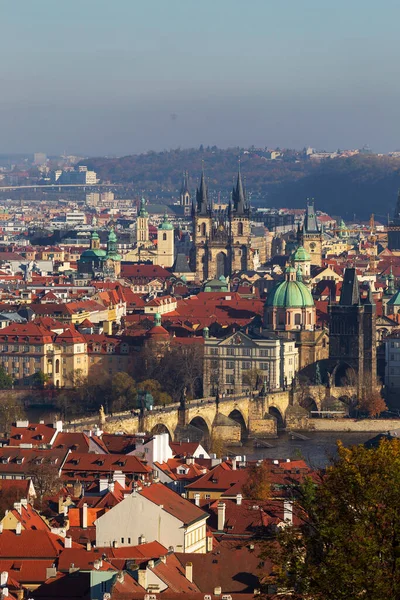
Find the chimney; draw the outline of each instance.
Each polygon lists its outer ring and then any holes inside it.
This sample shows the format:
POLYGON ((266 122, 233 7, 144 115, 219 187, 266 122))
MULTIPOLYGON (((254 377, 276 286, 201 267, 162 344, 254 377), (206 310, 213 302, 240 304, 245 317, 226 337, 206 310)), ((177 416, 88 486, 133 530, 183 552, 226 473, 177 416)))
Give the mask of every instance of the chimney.
POLYGON ((46 568, 46 579, 48 579, 56 577, 57 573, 57 569, 53 566, 51 567, 46 568))
POLYGON ((207 552, 211 552, 213 549, 213 537, 210 535, 208 535, 206 539, 207 547, 207 552))
POLYGON ((88 510, 87 503, 84 503, 82 509, 82 528, 85 529, 87 528, 88 524, 88 510))
POLYGON ((144 535, 142 533, 139 537, 139 545, 145 544, 146 543, 146 539, 144 535))
POLYGON ((242 494, 237 494, 236 499, 236 501, 237 505, 241 505, 242 503, 242 494))
POLYGON ((70 537, 65 537, 64 540, 64 548, 72 548, 72 538, 70 537))
POLYGON ((26 498, 22 498, 20 501, 21 505, 26 509, 28 504, 28 500, 26 498))
POLYGON ((113 481, 109 481, 108 484, 108 491, 110 492, 114 492, 115 486, 114 482, 113 481))
POLYGON ((186 457, 186 464, 188 465, 192 465, 196 462, 195 461, 194 457, 186 457))
POLYGON ((58 499, 58 512, 59 514, 63 513, 64 507, 64 501, 63 496, 59 496, 58 499))
POLYGON ((95 570, 99 570, 102 565, 102 561, 98 559, 96 559, 93 564, 93 566, 95 570))
POLYGON ((78 481, 76 481, 73 486, 73 496, 77 498, 80 498, 82 495, 82 484, 78 481))
POLYGON ((232 470, 236 470, 237 467, 237 463, 236 458, 233 458, 231 462, 232 462, 232 470))
POLYGON ((92 546, 90 541, 88 541, 86 545, 86 549, 87 551, 91 551, 92 550, 92 546))
POLYGON ((124 581, 124 575, 123 571, 119 571, 117 575, 117 581, 122 584, 124 581))
POLYGON ((3 523, 0 522, 0 535, 3 531, 3 523))
POLYGON ((224 502, 219 502, 217 507, 218 513, 218 531, 222 531, 224 530, 225 520, 225 516, 226 506, 224 502))
POLYGON ((218 586, 214 588, 214 595, 218 596, 221 595, 222 591, 222 588, 219 586, 218 586))
POLYGON ((139 585, 146 590, 147 590, 147 570, 146 568, 144 569, 138 569, 137 574, 138 572, 138 578, 137 580, 139 585))
POLYGON ((3 587, 7 584, 8 576, 8 572, 6 571, 2 571, 0 575, 0 586, 3 587))
POLYGON ((289 524, 293 524, 293 502, 291 501, 284 501, 283 505, 284 511, 284 521, 288 523, 289 524))
POLYGON ((194 497, 195 503, 195 505, 199 507, 200 505, 200 495, 199 493, 195 493, 194 497))
POLYGON ((193 583, 193 566, 192 562, 187 562, 185 566, 185 576, 187 580, 191 583, 193 583))
POLYGON ((6 598, 9 597, 9 589, 6 587, 5 587, 1 590, 2 598, 6 598))
POLYGON ((118 541, 113 541, 113 546, 114 548, 118 548, 119 546, 119 545, 118 541))
POLYGON ((21 516, 22 512, 22 506, 21 502, 14 502, 14 508, 21 516))
POLYGON ((150 568, 154 568, 154 564, 155 564, 153 559, 152 559, 148 561, 148 567, 150 568))
POLYGON ((21 522, 17 522, 16 525, 16 535, 20 535, 22 530, 22 526, 21 522))
POLYGON ((162 563, 166 564, 167 557, 166 555, 162 555, 161 557, 160 555, 160 559, 162 563))

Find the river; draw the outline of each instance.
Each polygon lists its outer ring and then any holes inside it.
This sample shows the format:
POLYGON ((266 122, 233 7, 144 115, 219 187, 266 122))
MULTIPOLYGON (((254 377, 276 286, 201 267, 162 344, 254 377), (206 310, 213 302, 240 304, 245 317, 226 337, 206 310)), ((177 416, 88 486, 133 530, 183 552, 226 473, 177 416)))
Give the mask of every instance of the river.
POLYGON ((242 446, 236 447, 229 447, 229 453, 235 454, 239 456, 246 455, 247 458, 252 459, 273 458, 271 459, 302 458, 312 467, 320 468, 327 465, 330 458, 336 456, 336 443, 339 438, 346 447, 363 443, 377 435, 377 433, 341 432, 302 432, 307 439, 301 440, 298 439, 292 440, 287 433, 280 433, 277 439, 264 440, 273 447, 269 448, 254 448, 252 440, 242 446))

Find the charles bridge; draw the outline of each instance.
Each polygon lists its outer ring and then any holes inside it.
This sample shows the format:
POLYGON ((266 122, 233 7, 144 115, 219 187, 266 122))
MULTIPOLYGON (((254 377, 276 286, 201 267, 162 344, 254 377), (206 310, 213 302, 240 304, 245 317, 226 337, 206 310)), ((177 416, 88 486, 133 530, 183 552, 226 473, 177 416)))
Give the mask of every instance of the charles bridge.
POLYGON ((305 388, 271 391, 255 396, 248 394, 231 395, 220 398, 211 397, 171 404, 164 407, 155 406, 152 410, 145 410, 134 412, 125 412, 107 416, 101 412, 100 416, 72 421, 68 426, 78 430, 88 428, 96 424, 110 433, 123 432, 129 434, 140 432, 155 433, 168 432, 173 440, 182 440, 203 441, 207 445, 213 437, 235 444, 246 438, 261 438, 276 437, 278 430, 310 429, 309 419, 311 411, 327 410, 328 405, 340 413, 347 413, 347 407, 356 393, 355 387, 326 387, 322 385, 315 385, 305 388))

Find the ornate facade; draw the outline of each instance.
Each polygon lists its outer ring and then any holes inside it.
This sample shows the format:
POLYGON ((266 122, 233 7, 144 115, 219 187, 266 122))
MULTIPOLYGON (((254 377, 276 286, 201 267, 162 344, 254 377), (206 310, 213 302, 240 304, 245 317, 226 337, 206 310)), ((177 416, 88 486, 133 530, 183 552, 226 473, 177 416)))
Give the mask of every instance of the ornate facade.
POLYGON ((250 209, 246 199, 240 172, 238 174, 236 187, 233 188, 232 198, 227 211, 214 211, 209 200, 205 176, 203 171, 200 186, 196 192, 196 201, 192 208, 193 230, 193 249, 191 257, 191 269, 196 272, 197 279, 204 280, 230 276, 233 271, 245 271, 252 267, 251 260, 251 248, 250 209))

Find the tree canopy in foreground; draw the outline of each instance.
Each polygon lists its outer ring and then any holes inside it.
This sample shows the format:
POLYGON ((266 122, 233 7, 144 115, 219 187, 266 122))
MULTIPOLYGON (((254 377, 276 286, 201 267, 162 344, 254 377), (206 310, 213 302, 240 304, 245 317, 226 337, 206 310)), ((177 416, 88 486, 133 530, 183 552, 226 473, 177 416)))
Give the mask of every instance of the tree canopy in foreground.
POLYGON ((381 600, 400 598, 400 439, 391 441, 383 440, 377 449, 368 450, 363 446, 355 446, 349 449, 338 443, 338 456, 329 467, 319 483, 308 479, 301 488, 299 496, 295 501, 295 511, 300 518, 300 525, 285 527, 278 537, 279 551, 276 545, 266 551, 277 565, 281 584, 294 590, 310 600, 348 600, 352 599, 381 600))

